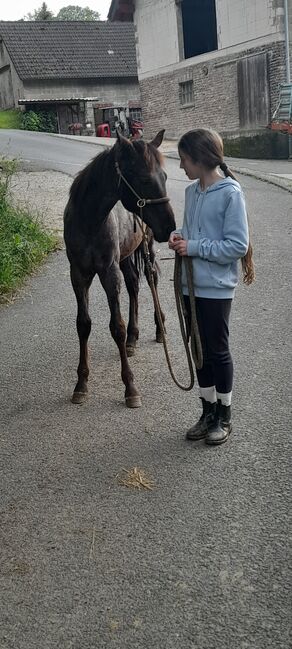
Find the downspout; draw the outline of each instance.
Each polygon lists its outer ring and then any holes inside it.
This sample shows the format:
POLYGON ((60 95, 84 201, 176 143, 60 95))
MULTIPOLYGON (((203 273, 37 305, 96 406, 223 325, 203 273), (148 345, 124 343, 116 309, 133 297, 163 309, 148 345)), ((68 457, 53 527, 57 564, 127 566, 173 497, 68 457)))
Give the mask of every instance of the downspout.
MULTIPOLYGON (((286 83, 291 84, 290 65, 290 53, 289 46, 290 48, 289 37, 289 25, 288 4, 288 0, 284 0, 284 19, 285 37, 285 41, 286 75, 286 83)), ((290 134, 288 137, 288 153, 289 159, 292 159, 292 137, 290 134)))
POLYGON ((291 82, 290 67, 290 56, 289 45, 290 47, 289 40, 289 26, 288 5, 288 0, 284 0, 284 15, 285 37, 285 43, 286 65, 286 82, 289 83, 291 82))

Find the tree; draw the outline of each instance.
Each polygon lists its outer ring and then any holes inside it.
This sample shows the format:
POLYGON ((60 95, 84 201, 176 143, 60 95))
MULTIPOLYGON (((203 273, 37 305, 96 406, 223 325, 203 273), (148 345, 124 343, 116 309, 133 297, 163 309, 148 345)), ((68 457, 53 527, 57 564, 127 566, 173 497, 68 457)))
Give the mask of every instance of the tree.
POLYGON ((54 14, 48 8, 47 4, 44 1, 41 6, 33 12, 29 13, 25 16, 25 20, 32 21, 43 21, 54 20, 54 14))
POLYGON ((60 9, 55 19, 59 21, 95 21, 100 20, 100 14, 97 12, 92 10, 88 7, 83 8, 79 6, 69 5, 60 9))

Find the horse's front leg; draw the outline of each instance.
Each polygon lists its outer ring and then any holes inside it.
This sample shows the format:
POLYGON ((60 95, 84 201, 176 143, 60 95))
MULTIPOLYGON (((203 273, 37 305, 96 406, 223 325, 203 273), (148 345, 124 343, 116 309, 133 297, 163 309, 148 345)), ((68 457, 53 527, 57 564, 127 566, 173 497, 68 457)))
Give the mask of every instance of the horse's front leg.
POLYGON ((137 342, 139 336, 138 321, 138 303, 139 281, 138 272, 130 257, 128 257, 120 262, 120 267, 123 273, 126 286, 129 297, 129 317, 127 331, 126 348, 127 356, 129 357, 134 355, 137 342))
POLYGON ((106 293, 111 313, 110 324, 110 328, 111 334, 118 347, 121 360, 121 376, 125 386, 125 399, 127 407, 135 408, 141 406, 141 398, 134 384, 134 377, 129 365, 126 349, 126 327, 121 315, 120 304, 121 275, 118 263, 114 262, 110 268, 99 273, 100 280, 106 293))
POLYGON ((85 399, 87 395, 87 385, 89 372, 88 361, 88 339, 91 329, 91 320, 88 311, 88 293, 93 277, 93 273, 91 276, 85 277, 80 273, 79 269, 71 264, 71 280, 77 302, 77 318, 76 323, 80 346, 80 350, 79 363, 77 371, 78 376, 78 380, 73 393, 72 402, 78 404, 82 403, 85 399))

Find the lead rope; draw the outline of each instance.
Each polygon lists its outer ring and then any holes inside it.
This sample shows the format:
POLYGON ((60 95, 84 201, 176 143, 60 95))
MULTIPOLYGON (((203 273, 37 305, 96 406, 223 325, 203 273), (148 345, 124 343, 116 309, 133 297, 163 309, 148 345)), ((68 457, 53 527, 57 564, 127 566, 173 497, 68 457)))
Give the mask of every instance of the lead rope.
POLYGON ((135 220, 141 228, 145 263, 148 272, 149 282, 153 300, 156 315, 160 326, 165 354, 168 367, 171 376, 175 384, 184 391, 190 391, 194 385, 194 372, 192 358, 197 369, 201 369, 203 364, 203 357, 202 348, 196 314, 195 301, 195 297, 193 293, 193 271, 192 262, 189 257, 184 257, 185 267, 190 300, 191 314, 191 326, 190 330, 191 352, 189 348, 187 326, 186 328, 187 314, 183 296, 181 280, 182 266, 182 258, 176 253, 175 257, 174 280, 174 286, 176 303, 182 338, 186 353, 190 375, 190 384, 187 386, 182 385, 176 378, 173 371, 167 345, 165 327, 162 319, 160 302, 154 280, 154 270, 151 262, 148 243, 147 232, 147 226, 143 228, 143 209, 146 204, 156 204, 169 201, 168 197, 163 197, 159 199, 145 199, 140 197, 121 172, 118 162, 116 160, 115 165, 119 178, 119 186, 122 179, 136 197, 137 199, 137 206, 140 211, 140 218, 133 214, 135 220))
POLYGON ((190 391, 194 385, 194 372, 192 358, 197 369, 201 369, 203 362, 203 357, 202 348, 196 315, 195 302, 195 297, 193 293, 193 272, 191 258, 184 258, 185 263, 188 289, 189 291, 191 311, 191 324, 190 339, 191 353, 189 346, 187 329, 186 324, 187 313, 183 297, 181 280, 182 264, 182 258, 176 253, 175 257, 174 280, 174 287, 177 311, 179 320, 181 333, 186 354, 190 376, 190 384, 186 386, 181 384, 175 376, 173 370, 168 349, 164 324, 162 319, 160 302, 154 280, 154 273, 150 258, 146 232, 142 228, 143 234, 143 245, 145 258, 145 262, 148 272, 149 282, 154 304, 155 312, 160 326, 165 355, 170 374, 175 384, 183 391, 190 391))

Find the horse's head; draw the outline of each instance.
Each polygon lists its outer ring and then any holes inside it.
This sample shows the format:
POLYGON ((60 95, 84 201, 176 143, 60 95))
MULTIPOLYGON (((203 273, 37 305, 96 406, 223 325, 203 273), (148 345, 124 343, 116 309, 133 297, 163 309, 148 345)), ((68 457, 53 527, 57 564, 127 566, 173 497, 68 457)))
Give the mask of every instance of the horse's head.
POLYGON ((117 169, 117 175, 121 173, 119 189, 121 202, 127 210, 140 216, 140 208, 137 204, 139 198, 148 200, 142 210, 143 221, 152 229, 156 241, 167 241, 171 232, 175 229, 175 221, 173 212, 166 194, 166 174, 162 166, 162 155, 157 151, 163 139, 164 130, 159 132, 150 143, 140 140, 131 142, 119 134, 115 146, 117 169))

